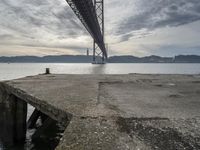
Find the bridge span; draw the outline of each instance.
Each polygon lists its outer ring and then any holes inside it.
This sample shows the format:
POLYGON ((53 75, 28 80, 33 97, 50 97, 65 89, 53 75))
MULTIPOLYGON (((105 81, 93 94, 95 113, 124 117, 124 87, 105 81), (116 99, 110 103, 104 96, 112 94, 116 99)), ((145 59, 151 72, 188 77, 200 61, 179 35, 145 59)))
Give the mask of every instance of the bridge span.
POLYGON ((85 27, 90 34, 94 40, 93 49, 93 62, 96 62, 96 56, 100 56, 102 57, 102 61, 107 58, 107 52, 104 41, 104 0, 66 0, 69 5, 85 27), (100 51, 100 52, 98 51, 99 49, 100 51))

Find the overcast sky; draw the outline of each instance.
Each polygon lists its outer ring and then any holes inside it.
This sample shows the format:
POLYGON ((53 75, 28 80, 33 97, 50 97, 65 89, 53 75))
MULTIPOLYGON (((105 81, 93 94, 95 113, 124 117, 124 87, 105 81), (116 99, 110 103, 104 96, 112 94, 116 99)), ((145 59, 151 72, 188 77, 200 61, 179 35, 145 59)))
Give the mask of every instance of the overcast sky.
MULTIPOLYGON (((105 11, 106 43, 108 43, 110 55, 129 55, 144 56, 149 55, 172 56, 179 54, 195 54, 200 55, 200 0, 105 0, 105 11)), ((65 0, 0 0, 0 56, 31 55, 39 55, 37 56, 50 55, 77 54, 85 54, 87 48, 92 48, 92 39, 72 11, 65 0)))

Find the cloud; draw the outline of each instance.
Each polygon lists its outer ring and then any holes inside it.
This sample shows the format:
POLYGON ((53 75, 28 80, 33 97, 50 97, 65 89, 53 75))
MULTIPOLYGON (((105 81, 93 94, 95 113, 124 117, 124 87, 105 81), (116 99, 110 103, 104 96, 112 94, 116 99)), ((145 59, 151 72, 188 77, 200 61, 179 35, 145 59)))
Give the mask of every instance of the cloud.
POLYGON ((15 2, 12 0, 2 0, 0 4, 1 6, 1 14, 3 21, 2 19, 1 24, 5 25, 9 28, 14 29, 12 28, 17 29, 26 33, 29 31, 33 31, 34 28, 39 28, 44 27, 43 30, 47 29, 51 29, 52 33, 59 32, 68 33, 68 31, 73 30, 74 32, 77 31, 76 33, 77 35, 79 31, 83 29, 81 25, 78 25, 78 20, 73 14, 73 13, 68 7, 67 3, 62 3, 61 0, 55 1, 46 0, 46 2, 42 2, 41 0, 36 1, 36 0, 33 1, 29 0, 26 1, 22 0, 17 0, 19 1, 15 2), (28 26, 23 26, 26 28, 22 28, 21 24, 22 25, 30 25, 28 26), (12 24, 10 23, 13 22, 12 24))
POLYGON ((0 56, 15 56, 30 55, 28 56, 33 55, 37 56, 54 55, 61 55, 70 54, 77 55, 81 53, 75 50, 70 49, 54 48, 39 47, 35 47, 19 46, 13 46, 11 45, 10 47, 2 45, 1 47, 0 56))
POLYGON ((170 27, 176 27, 194 22, 200 20, 200 1, 198 0, 176 0, 178 1, 172 0, 143 0, 139 1, 136 1, 134 8, 135 7, 141 9, 129 16, 124 18, 119 25, 116 30, 116 35, 123 35, 125 34, 125 36, 121 36, 122 40, 127 40, 130 38, 126 38, 127 35, 129 35, 134 31, 138 31, 146 29, 147 31, 151 31, 159 28, 170 27))
POLYGON ((165 44, 167 45, 155 45, 153 46, 149 45, 147 46, 149 49, 148 53, 145 55, 150 55, 154 54, 152 55, 168 56, 173 56, 182 54, 187 55, 194 54, 192 53, 199 55, 200 55, 199 49, 200 51, 200 46, 194 46, 188 47, 177 45, 169 45, 165 44))
MULTIPOLYGON (((48 0, 43 1, 41 0, 20 0, 16 1, 12 0, 1 0, 0 5, 0 14, 1 12, 0 21, 0 26, 1 30, 0 35, 0 40, 6 42, 7 39, 10 38, 7 42, 18 41, 23 41, 24 44, 26 41, 30 42, 30 40, 37 39, 37 41, 47 41, 52 42, 51 40, 58 41, 63 39, 74 38, 78 38, 81 36, 87 36, 87 32, 84 29, 80 22, 73 13, 66 2, 61 0, 54 1, 48 0)), ((19 43, 20 46, 23 43, 19 43)))
MULTIPOLYGON (((119 0, 105 0, 105 17, 106 41, 109 45, 111 54, 117 53, 118 54, 122 53, 131 54, 145 54, 148 50, 150 53, 149 47, 142 48, 142 53, 138 51, 144 43, 159 43, 165 45, 166 41, 173 45, 186 46, 190 45, 198 46, 200 36, 199 35, 199 23, 195 25, 191 26, 191 23, 200 20, 200 0, 127 0, 123 1, 119 0), (188 38, 183 37, 182 33, 187 31, 188 38), (173 27, 178 27, 174 30, 171 30, 173 27), (164 31, 166 28, 170 28, 170 30, 164 31), (187 25, 182 29, 183 25, 187 25), (177 30, 181 28, 181 32, 177 30), (159 35, 155 33, 159 31, 159 35), (168 34, 168 32, 172 33, 174 34, 168 34)), ((70 8, 65 0, 0 0, 0 55, 8 53, 9 50, 9 56, 13 51, 13 55, 18 55, 20 46, 20 53, 30 53, 27 51, 32 51, 32 54, 48 54, 55 50, 57 54, 59 50, 63 54, 66 49, 66 54, 71 53, 85 53, 84 49, 92 46, 92 39, 89 34, 70 8)))

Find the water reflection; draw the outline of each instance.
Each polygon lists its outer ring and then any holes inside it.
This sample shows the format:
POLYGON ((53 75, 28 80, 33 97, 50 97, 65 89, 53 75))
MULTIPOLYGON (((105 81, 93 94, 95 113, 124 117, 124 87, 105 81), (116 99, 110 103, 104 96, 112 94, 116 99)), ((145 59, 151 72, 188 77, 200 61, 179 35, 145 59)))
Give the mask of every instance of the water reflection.
POLYGON ((106 65, 96 64, 90 69, 92 69, 90 74, 105 74, 106 72, 105 73, 106 69, 106 65))

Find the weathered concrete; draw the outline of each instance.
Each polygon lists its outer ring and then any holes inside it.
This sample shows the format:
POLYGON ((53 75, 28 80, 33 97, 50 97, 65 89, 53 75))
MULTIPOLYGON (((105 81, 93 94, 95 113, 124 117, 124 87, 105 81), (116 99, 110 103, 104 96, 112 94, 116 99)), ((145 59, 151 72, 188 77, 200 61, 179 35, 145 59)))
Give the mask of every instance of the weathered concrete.
POLYGON ((0 88, 7 91, 31 104, 40 111, 58 121, 63 123, 67 127, 61 140, 56 150, 68 149, 77 150, 84 149, 88 150, 93 149, 115 150, 153 149, 200 149, 200 75, 148 75, 131 74, 127 75, 41 75, 0 83, 0 88))
POLYGON ((24 101, 15 96, 11 93, 8 92, 1 87, 0 98, 0 108, 1 112, 0 117, 1 118, 0 121, 1 135, 0 136, 2 136, 3 142, 7 143, 7 145, 12 145, 16 143, 21 143, 25 141, 26 135, 26 126, 27 108, 27 103, 24 101))

